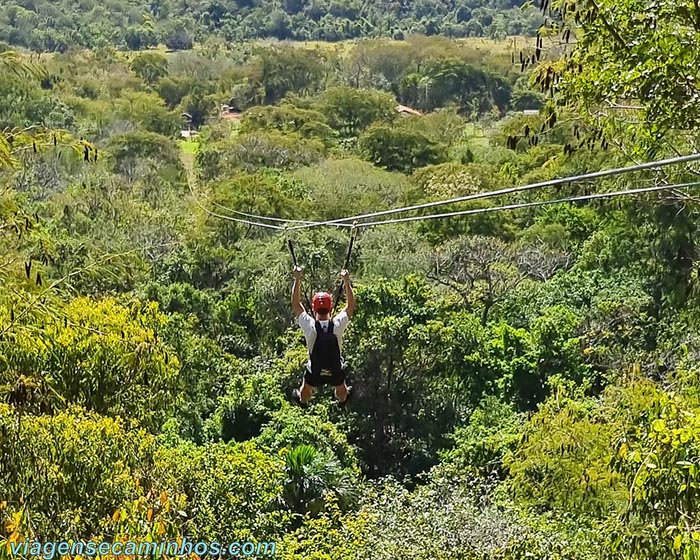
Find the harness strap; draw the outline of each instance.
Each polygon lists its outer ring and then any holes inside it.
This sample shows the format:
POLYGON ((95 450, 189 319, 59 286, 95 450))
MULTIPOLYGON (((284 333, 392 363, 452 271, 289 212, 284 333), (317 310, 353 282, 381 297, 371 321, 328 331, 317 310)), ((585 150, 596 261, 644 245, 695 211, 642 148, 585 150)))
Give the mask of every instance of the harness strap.
POLYGON ((333 321, 329 319, 328 331, 324 331, 320 321, 316 321, 315 323, 317 334, 318 335, 325 333, 329 334, 333 334, 333 331, 334 325, 333 321))
MULTIPOLYGON (((297 260, 292 241, 293 240, 289 239, 287 241, 289 251, 291 254, 293 261, 295 267, 299 266, 297 260)), ((310 310, 312 309, 312 305, 307 293, 304 290, 303 295, 307 305, 307 309, 310 310)))
POLYGON ((288 239, 288 248, 291 254, 293 261, 295 267, 298 266, 297 260, 294 249, 291 239, 288 239))
MULTIPOLYGON (((344 264, 341 270, 348 268, 355 240, 357 235, 356 222, 354 222, 352 228, 352 234, 348 248, 348 250, 344 264)), ((343 293, 343 282, 341 281, 338 286, 335 299, 336 303, 339 302, 343 293)))

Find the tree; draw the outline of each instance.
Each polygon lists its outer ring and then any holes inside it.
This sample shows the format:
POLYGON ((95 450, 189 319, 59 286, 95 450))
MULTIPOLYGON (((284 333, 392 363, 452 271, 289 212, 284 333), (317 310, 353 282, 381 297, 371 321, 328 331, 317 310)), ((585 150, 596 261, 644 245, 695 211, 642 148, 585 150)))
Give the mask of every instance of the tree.
POLYGON ((130 50, 136 51, 153 46, 157 45, 157 38, 153 26, 144 24, 139 26, 131 26, 126 30, 124 39, 127 46, 130 50))
POLYGON ((431 141, 421 133, 382 125, 375 125, 366 131, 360 139, 360 147, 365 158, 374 163, 391 171, 398 171, 409 173, 416 169, 427 165, 441 163, 447 159, 447 154, 444 146, 431 141))
POLYGON ((162 135, 150 132, 128 132, 111 138, 108 147, 115 159, 116 165, 118 170, 133 179, 135 175, 136 165, 141 161, 149 161, 152 167, 156 168, 166 163, 177 168, 181 168, 175 147, 170 139, 162 135))
POLYGON ((478 403, 493 375, 480 369, 489 361, 483 354, 483 332, 476 317, 463 313, 450 313, 455 301, 436 300, 433 293, 423 280, 416 276, 408 276, 394 282, 382 281, 373 282, 372 286, 357 290, 359 305, 346 343, 351 352, 348 356, 360 392, 353 406, 353 422, 349 426, 349 441, 362 441, 359 452, 371 475, 375 477, 391 473, 409 483, 438 462, 438 450, 450 445, 445 438, 464 417, 470 402, 478 403))
POLYGON ((187 118, 193 127, 197 129, 204 125, 209 117, 216 107, 216 101, 214 96, 207 94, 200 89, 196 89, 193 92, 185 96, 182 100, 179 107, 182 112, 187 115, 187 118))
POLYGON ((6 521, 13 520, 13 527, 7 535, 35 535, 48 540, 62 534, 66 538, 79 539, 84 535, 98 533, 106 519, 111 518, 118 506, 137 496, 137 474, 141 468, 154 469, 155 438, 142 428, 128 427, 124 420, 108 418, 78 407, 51 415, 25 415, 18 421, 19 408, 2 403, 0 407, 0 451, 5 459, 0 466, 0 483, 3 487, 4 498, 0 515, 6 521))
MULTIPOLYGON (((4 329, 9 335, 3 352, 6 358, 0 370, 0 377, 14 404, 34 412, 54 410, 77 404, 101 414, 136 418, 145 426, 157 430, 174 401, 179 362, 164 344, 156 342, 151 333, 163 327, 167 318, 157 312, 155 305, 129 308, 120 306, 113 299, 97 303, 86 298, 75 300, 61 310, 64 317, 38 317, 31 321, 25 320, 25 330, 11 324, 4 329)), ((22 315, 30 314, 31 309, 27 309, 22 315)))
POLYGON ((495 502, 490 482, 482 480, 477 481, 462 470, 441 466, 434 469, 425 478, 425 482, 411 492, 399 483, 389 480, 380 487, 368 489, 367 495, 370 506, 367 511, 373 514, 373 518, 366 531, 366 544, 362 556, 368 555, 377 560, 392 560, 399 557, 420 560, 442 560, 484 558, 493 558, 510 543, 528 532, 508 506, 503 507, 495 502), (410 537, 406 538, 406 531, 410 526, 410 537))
POLYGON ((182 117, 176 113, 168 110, 160 97, 154 93, 125 91, 117 103, 119 116, 138 125, 147 131, 171 137, 179 133, 182 126, 182 117))
POLYGON ((232 146, 227 158, 234 166, 251 173, 264 168, 291 169, 313 164, 319 161, 326 152, 326 148, 322 142, 314 139, 306 139, 297 134, 282 134, 275 132, 265 132, 260 131, 242 135, 232 146))
POLYGON ((304 9, 306 5, 308 0, 283 0, 283 6, 285 11, 290 14, 296 14, 300 12, 304 9))
POLYGON ((645 408, 640 410, 638 402, 625 413, 635 421, 625 425, 626 429, 614 443, 612 464, 616 473, 623 476, 628 488, 624 518, 629 520, 623 530, 618 532, 612 543, 628 552, 633 559, 670 557, 677 554, 685 558, 695 558, 700 551, 700 537, 697 528, 700 512, 697 505, 700 492, 698 481, 698 450, 700 446, 700 416, 697 409, 686 400, 675 395, 662 392, 647 382, 639 380, 639 386, 625 388, 627 398, 646 396, 645 408))
POLYGON ((645 150, 657 149, 659 140, 672 130, 693 131, 700 123, 700 87, 697 82, 693 47, 700 39, 700 29, 697 18, 697 4, 690 0, 655 3, 640 11, 638 3, 630 0, 619 3, 612 0, 604 0, 591 4, 581 4, 572 0, 555 0, 548 13, 557 20, 554 30, 566 39, 576 37, 575 44, 567 49, 570 55, 565 59, 544 62, 536 69, 534 81, 543 91, 558 96, 591 115, 601 110, 611 119, 617 118, 615 109, 622 106, 639 106, 640 116, 632 128, 637 130, 645 150), (561 14, 566 14, 566 19, 562 21, 561 14))
POLYGON ((356 88, 364 88, 391 89, 414 62, 417 50, 406 44, 380 40, 365 40, 357 44, 348 55, 344 62, 345 66, 344 76, 348 84, 356 88))
POLYGON ((171 110, 178 106, 184 97, 190 93, 194 88, 195 84, 194 80, 184 78, 175 79, 168 77, 159 80, 156 87, 159 94, 171 110))
POLYGON ((472 307, 480 306, 482 325, 487 325, 490 309, 524 279, 524 275, 516 266, 514 256, 505 243, 493 238, 475 236, 453 240, 440 250, 436 256, 434 278, 455 290, 464 298, 466 304, 472 307))
POLYGON ((315 53, 295 47, 287 47, 285 48, 270 48, 260 52, 260 73, 259 82, 265 92, 265 104, 274 104, 289 93, 312 93, 319 89, 324 70, 320 57, 315 53))
POLYGON ((405 104, 427 110, 432 110, 438 107, 444 107, 450 103, 456 103, 461 114, 480 113, 490 111, 494 106, 501 112, 505 112, 510 102, 511 86, 504 78, 455 57, 436 60, 431 60, 419 71, 405 74, 399 84, 399 99, 405 104))
POLYGON ((547 401, 525 427, 523 436, 515 451, 507 457, 506 464, 510 470, 514 491, 529 503, 537 506, 554 508, 559 511, 582 512, 602 514, 619 511, 625 499, 625 485, 620 475, 612 471, 608 466, 613 454, 612 443, 615 426, 598 417, 590 409, 593 404, 584 400, 567 396, 567 388, 555 388, 556 394, 547 401))
MULTIPOLYGON (((356 213, 370 212, 389 207, 402 201, 407 188, 403 177, 378 168, 366 161, 355 158, 344 159, 327 159, 313 166, 308 166, 296 171, 294 176, 301 181, 309 196, 315 203, 315 215, 324 220, 329 220, 345 215, 349 207, 356 213)), ((370 266, 375 263, 371 261, 365 263, 370 266)))
MULTIPOLYGON (((317 414, 301 412, 296 408, 282 406, 280 410, 276 411, 270 420, 266 421, 260 435, 255 439, 258 444, 274 453, 295 448, 304 445, 310 445, 318 452, 325 454, 325 460, 337 460, 345 471, 355 473, 359 471, 355 450, 348 442, 347 435, 334 423, 328 419, 325 412, 317 414)), ((269 373, 266 386, 262 393, 253 397, 256 401, 264 398, 265 389, 271 391, 267 394, 279 399, 279 391, 278 384, 269 373)), ((283 361, 278 366, 287 365, 283 361)), ((258 377, 252 382, 260 382, 258 377)))
POLYGON ((156 459, 156 468, 154 473, 174 495, 186 497, 187 501, 183 506, 197 537, 203 540, 224 542, 245 541, 252 538, 261 541, 275 540, 269 536, 281 533, 290 526, 291 514, 273 505, 282 491, 282 483, 285 476, 284 465, 280 457, 265 453, 252 442, 236 444, 211 443, 201 446, 188 442, 179 442, 174 445, 159 447, 156 459))
POLYGON ((313 516, 318 515, 324 508, 326 500, 332 495, 338 500, 341 508, 348 509, 356 499, 356 491, 348 475, 342 472, 339 464, 333 459, 309 445, 302 445, 289 450, 285 455, 285 477, 281 498, 286 507, 298 515, 309 513, 313 516))
POLYGON ((376 121, 391 122, 396 119, 396 102, 393 95, 375 90, 359 90, 348 87, 342 86, 329 89, 319 96, 317 104, 318 110, 322 112, 328 120, 328 124, 346 138, 358 136, 361 132, 376 121))
POLYGON ((321 112, 296 107, 290 104, 283 104, 278 106, 253 107, 247 110, 241 119, 241 133, 247 133, 260 130, 276 130, 287 133, 297 133, 306 138, 315 138, 322 141, 327 145, 332 145, 335 132, 327 123, 326 117, 321 112))
POLYGON ((168 49, 173 50, 187 50, 192 49, 193 43, 190 35, 184 25, 180 24, 176 24, 173 29, 163 34, 163 41, 168 49))
POLYGON ((431 0, 411 2, 382 2, 365 6, 357 0, 343 2, 336 0, 280 0, 272 6, 260 0, 209 0, 185 5, 175 0, 139 0, 132 3, 113 3, 108 8, 92 0, 79 11, 71 10, 70 0, 37 0, 30 6, 18 0, 6 0, 0 12, 0 38, 7 43, 33 49, 53 52, 73 47, 94 48, 108 44, 138 49, 150 45, 154 22, 158 23, 161 42, 177 33, 172 24, 187 28, 189 36, 203 43, 212 36, 229 42, 263 38, 339 41, 348 39, 385 37, 399 40, 416 33, 431 35, 441 33, 448 36, 499 36, 503 33, 534 36, 541 22, 535 7, 521 8, 522 1, 496 0, 474 0, 446 3, 442 0, 431 0), (38 14, 49 18, 45 22, 38 14))
POLYGON ((281 40, 290 39, 293 34, 291 20, 289 16, 282 10, 273 10, 267 18, 267 23, 265 27, 266 33, 281 40))
POLYGON ((154 84, 167 75, 168 71, 168 60, 162 55, 155 53, 143 53, 135 55, 130 64, 130 68, 135 74, 143 79, 150 85, 154 84))

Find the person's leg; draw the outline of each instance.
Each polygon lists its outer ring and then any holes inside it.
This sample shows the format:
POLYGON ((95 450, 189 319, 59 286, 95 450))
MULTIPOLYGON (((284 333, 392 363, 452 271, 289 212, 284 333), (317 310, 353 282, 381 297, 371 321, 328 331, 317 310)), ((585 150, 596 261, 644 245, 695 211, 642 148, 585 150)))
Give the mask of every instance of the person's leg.
POLYGON ((297 402, 303 406, 307 405, 312 398, 314 389, 318 384, 315 376, 307 369, 305 369, 301 387, 293 390, 293 395, 297 402))
POLYGON ((310 385, 304 380, 302 383, 300 390, 300 400, 302 404, 307 404, 313 396, 313 392, 314 386, 310 385))
POLYGON ((347 375, 349 370, 348 364, 344 359, 341 363, 341 370, 333 378, 332 383, 335 389, 335 394, 338 404, 342 407, 350 397, 353 390, 352 386, 348 385, 347 375))
POLYGON ((348 388, 345 382, 342 383, 344 384, 335 386, 335 395, 339 403, 345 402, 347 398, 347 394, 348 388))

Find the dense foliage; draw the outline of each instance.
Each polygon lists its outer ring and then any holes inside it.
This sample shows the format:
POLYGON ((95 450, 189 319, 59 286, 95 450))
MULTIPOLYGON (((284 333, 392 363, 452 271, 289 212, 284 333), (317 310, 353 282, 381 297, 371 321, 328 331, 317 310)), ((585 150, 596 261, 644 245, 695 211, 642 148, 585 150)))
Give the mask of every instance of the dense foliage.
POLYGON ((340 41, 346 39, 388 37, 399 39, 408 34, 443 35, 451 37, 480 37, 503 38, 508 35, 534 35, 541 22, 534 7, 522 10, 523 0, 421 0, 413 2, 309 0, 213 0, 185 2, 179 0, 135 1, 116 1, 105 4, 89 0, 77 7, 67 0, 26 2, 10 0, 0 7, 0 41, 40 52, 62 52, 71 47, 97 48, 112 45, 131 50, 145 49, 160 43, 173 50, 190 49, 194 43, 210 43, 215 44, 259 38, 276 38, 282 40, 340 41))
MULTIPOLYGON (((544 30, 520 63, 511 43, 472 43, 436 37, 365 41, 338 47, 247 44, 219 49, 215 41, 188 53, 120 52, 104 46, 130 40, 110 18, 127 18, 121 7, 85 4, 82 44, 103 46, 99 51, 57 53, 40 59, 4 52, 0 62, 0 557, 10 556, 6 543, 32 539, 187 539, 275 541, 283 559, 403 558, 419 560, 626 559, 698 558, 700 554, 700 391, 700 292, 697 199, 690 188, 505 210, 497 206, 697 180, 693 162, 403 213, 425 220, 360 227, 350 265, 359 306, 343 344, 355 393, 347 409, 337 408, 329 391, 320 391, 308 409, 297 407, 286 397, 298 382, 308 355, 290 309, 290 237, 304 271, 304 299, 317 289, 334 290, 350 237, 346 227, 267 229, 248 222, 271 216, 290 226, 487 192, 691 151, 696 135, 694 86, 679 90, 676 78, 692 72, 675 26, 660 25, 655 34, 670 56, 646 59, 644 70, 607 40, 613 3, 600 2, 597 12, 563 0, 549 7, 556 48, 547 49, 544 30), (433 212, 471 211, 471 215, 431 217, 433 212), (644 94, 653 81, 658 95, 644 94)), ((136 7, 127 16, 156 41, 166 24, 187 47, 186 18, 224 33, 240 29, 255 35, 268 24, 232 26, 229 4, 195 5, 187 15, 165 18, 182 8, 161 2, 146 20, 136 7)), ((369 5, 363 25, 371 26, 382 10, 406 11, 405 25, 432 18, 441 31, 445 12, 431 2, 369 5)), ((628 47, 650 40, 631 2, 621 2, 614 28, 628 47)), ((288 17, 299 34, 319 3, 284 2, 262 19, 288 17)), ((69 11, 52 14, 53 26, 27 25, 28 37, 52 37, 67 21, 69 11)), ((452 7, 457 24, 474 21, 475 5, 452 7)), ((259 18, 264 6, 239 1, 240 18, 259 18)), ((350 22, 360 18, 354 3, 330 6, 350 22)), ((667 5, 648 7, 651 20, 665 21, 667 5)), ((18 22, 29 9, 2 5, 18 22)))

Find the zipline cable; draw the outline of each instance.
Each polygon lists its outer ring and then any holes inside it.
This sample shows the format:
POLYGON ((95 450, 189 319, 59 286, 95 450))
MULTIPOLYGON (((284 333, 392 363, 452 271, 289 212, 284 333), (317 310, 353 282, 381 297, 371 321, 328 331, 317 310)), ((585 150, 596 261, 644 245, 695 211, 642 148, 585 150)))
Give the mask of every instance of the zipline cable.
MULTIPOLYGON (((218 207, 227 212, 233 213, 233 214, 257 220, 264 220, 282 223, 304 224, 311 225, 316 225, 318 222, 306 220, 302 220, 290 219, 260 215, 238 211, 220 204, 212 200, 208 197, 204 196, 205 199, 214 206, 218 207)), ((192 186, 190 184, 190 190, 199 206, 210 215, 226 219, 233 218, 219 215, 208 211, 197 202, 197 197, 192 186)), ((190 181, 194 181, 192 174, 193 170, 188 173, 188 185, 190 181)), ((341 227, 352 227, 352 224, 337 224, 341 227)), ((242 223, 250 224, 249 220, 242 223)), ((282 229, 285 229, 283 225, 282 229)))
MULTIPOLYGON (((207 197, 207 200, 214 206, 231 213, 245 217, 260 220, 267 220, 275 222, 298 224, 303 224, 314 225, 318 223, 314 221, 290 219, 275 217, 258 215, 235 210, 213 201, 207 197)), ((352 224, 337 224, 343 227, 352 227, 352 224)))
POLYGON ((700 186, 700 181, 693 182, 667 185, 601 193, 551 200, 539 201, 468 210, 447 213, 398 218, 359 224, 357 227, 367 227, 405 222, 479 214, 497 211, 514 210, 523 208, 527 208, 571 202, 597 199, 652 192, 697 186, 700 186))
MULTIPOLYGON (((526 191, 549 186, 555 186, 585 180, 602 178, 679 163, 700 160, 700 153, 699 153, 640 164, 569 177, 550 180, 532 184, 473 194, 454 198, 364 214, 309 224, 290 227, 289 230, 293 230, 330 225, 339 225, 345 222, 361 220, 386 215, 411 211, 472 200, 487 198, 526 191)), ((369 225, 377 225, 381 223, 391 223, 391 221, 368 223, 358 223, 357 228, 369 225)))
POLYGON ((200 201, 193 186, 193 179, 189 176, 187 182, 191 194, 196 204, 207 214, 214 217, 237 223, 277 230, 285 230, 285 227, 242 219, 239 219, 219 214, 211 211, 204 206, 200 201))
MULTIPOLYGON (((351 219, 354 223, 358 220, 428 208, 472 200, 482 199, 532 190, 549 186, 555 186, 585 180, 607 177, 679 163, 700 160, 700 153, 688 155, 596 172, 492 191, 479 193, 421 204, 324 221, 291 220, 242 212, 227 208, 214 202, 213 204, 236 214, 251 218, 251 220, 239 219, 213 212, 202 205, 195 192, 192 183, 188 181, 189 188, 197 205, 206 213, 214 217, 234 222, 276 230, 295 230, 321 226, 352 227, 359 227, 411 221, 426 218, 425 216, 348 224, 351 219), (267 220, 279 222, 300 224, 292 227, 279 226, 252 220, 267 220)), ((524 205, 511 205, 476 211, 465 211, 430 215, 429 218, 446 217, 491 211, 496 208, 511 209, 542 205, 542 203, 524 203, 524 205)), ((602 197, 597 195, 585 195, 587 196, 560 200, 586 200, 602 197)), ((660 189, 655 187, 652 191, 644 190, 619 191, 619 193, 651 192, 660 189)), ((546 204, 553 204, 559 201, 547 201, 546 204)))

